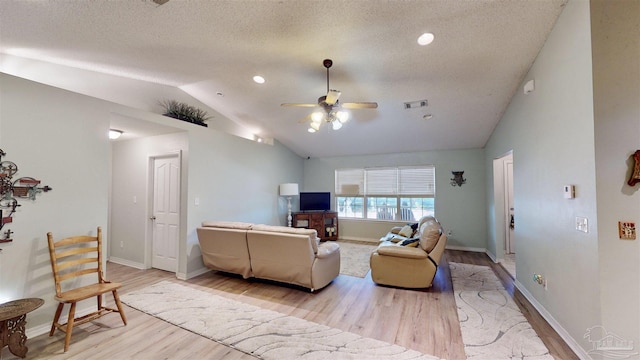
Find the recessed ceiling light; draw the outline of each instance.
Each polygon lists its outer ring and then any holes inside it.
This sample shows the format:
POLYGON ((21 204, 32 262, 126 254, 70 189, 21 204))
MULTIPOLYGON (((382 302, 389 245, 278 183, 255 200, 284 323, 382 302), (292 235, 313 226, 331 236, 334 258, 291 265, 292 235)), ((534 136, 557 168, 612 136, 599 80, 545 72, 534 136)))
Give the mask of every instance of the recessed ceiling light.
POLYGON ((427 120, 432 119, 433 115, 431 114, 425 114, 424 116, 423 114, 423 119, 427 120))
POLYGON ((261 76, 257 75, 253 77, 254 82, 259 83, 257 84, 261 84, 265 83, 265 79, 261 76))
POLYGON ((216 92, 216 95, 222 97, 224 97, 224 94, 221 92, 216 92))
POLYGON ((434 39, 434 35, 431 33, 425 33, 421 35, 420 35, 417 41, 419 45, 424 46, 430 44, 434 39))

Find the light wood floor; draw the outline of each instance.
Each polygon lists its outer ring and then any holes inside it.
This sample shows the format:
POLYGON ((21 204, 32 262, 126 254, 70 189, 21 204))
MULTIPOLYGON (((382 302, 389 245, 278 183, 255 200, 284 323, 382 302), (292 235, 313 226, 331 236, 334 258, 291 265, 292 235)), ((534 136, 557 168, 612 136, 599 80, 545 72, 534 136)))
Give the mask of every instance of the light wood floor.
MULTIPOLYGON (((108 279, 124 283, 120 295, 164 280, 173 281, 233 299, 326 325, 402 346, 449 360, 465 359, 448 265, 448 261, 490 266, 501 280, 533 327, 556 359, 568 360, 578 358, 560 337, 514 287, 513 280, 500 265, 493 264, 485 254, 447 250, 437 274, 433 287, 427 290, 408 290, 374 285, 369 275, 363 279, 341 275, 325 288, 312 294, 302 289, 258 280, 248 280, 214 272, 210 272, 187 281, 177 280, 174 274, 158 270, 139 270, 109 262, 107 268, 108 279)), ((255 358, 125 306, 128 324, 125 328, 117 314, 111 314, 74 329, 69 352, 63 353, 64 334, 58 331, 52 338, 45 334, 28 340, 28 359, 251 359, 255 358)), ((5 347, 0 354, 2 359, 17 359, 5 347)), ((112 304, 111 296, 107 295, 108 304, 112 304)))

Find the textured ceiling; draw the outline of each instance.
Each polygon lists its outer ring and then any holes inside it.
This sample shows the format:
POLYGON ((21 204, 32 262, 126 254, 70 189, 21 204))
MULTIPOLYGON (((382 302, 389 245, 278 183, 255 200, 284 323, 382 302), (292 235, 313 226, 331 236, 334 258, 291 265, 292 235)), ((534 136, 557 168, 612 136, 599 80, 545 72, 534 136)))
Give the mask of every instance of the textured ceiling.
POLYGON ((178 87, 230 119, 249 128, 259 136, 274 138, 300 155, 312 157, 409 152, 426 150, 480 148, 484 145, 544 43, 567 0, 531 0, 313 1, 242 1, 238 0, 198 1, 171 0, 160 7, 150 0, 108 1, 25 1, 3 0, 0 4, 0 53, 30 58, 178 87), (324 58, 332 58, 331 88, 342 90, 341 102, 376 101, 380 106, 375 110, 352 110, 352 120, 337 132, 324 127, 316 134, 308 134, 306 125, 298 122, 311 112, 312 108, 284 108, 279 105, 286 102, 313 103, 326 92, 326 71, 322 64, 324 58), (435 33, 435 41, 427 47, 419 46, 415 39, 424 32, 435 33), (428 99, 428 107, 404 110, 403 102, 428 99), (267 83, 259 85, 251 80, 258 73, 267 83), (428 121, 422 117, 426 114, 434 115, 428 121))

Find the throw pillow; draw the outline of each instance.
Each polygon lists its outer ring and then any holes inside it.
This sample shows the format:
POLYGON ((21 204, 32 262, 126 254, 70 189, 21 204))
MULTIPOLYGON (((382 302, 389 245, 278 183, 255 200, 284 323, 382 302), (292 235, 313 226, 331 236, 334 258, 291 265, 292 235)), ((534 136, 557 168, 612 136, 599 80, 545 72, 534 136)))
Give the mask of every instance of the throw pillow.
POLYGON ((418 223, 408 223, 407 225, 411 226, 415 233, 415 231, 416 231, 418 227, 418 223))
POLYGON ((407 239, 401 242, 400 245, 402 246, 413 247, 417 247, 419 243, 419 238, 410 238, 412 239, 407 239))
POLYGON ((414 231, 410 225, 405 225, 400 231, 398 234, 399 235, 409 238, 412 236, 414 231))
POLYGON ((420 244, 423 250, 425 250, 427 253, 431 252, 436 245, 442 233, 442 229, 440 225, 434 217, 423 222, 420 228, 420 244))

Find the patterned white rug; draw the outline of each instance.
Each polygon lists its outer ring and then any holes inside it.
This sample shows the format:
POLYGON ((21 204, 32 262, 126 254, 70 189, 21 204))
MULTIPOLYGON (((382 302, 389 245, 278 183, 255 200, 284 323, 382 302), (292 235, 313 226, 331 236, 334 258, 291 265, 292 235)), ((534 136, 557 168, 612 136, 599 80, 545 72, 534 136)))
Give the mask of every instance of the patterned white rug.
POLYGON ((399 346, 332 328, 208 293, 200 290, 167 281, 162 282, 121 296, 122 302, 141 311, 240 351, 267 360, 306 359, 312 360, 343 359, 362 359, 437 360, 438 358, 399 346))
POLYGON ((457 263, 449 263, 460 324, 467 359, 482 360, 516 359, 545 360, 550 360, 554 359, 503 286, 490 267, 457 263))
POLYGON ((366 276, 370 269, 370 255, 377 247, 377 243, 365 244, 367 243, 351 242, 342 240, 337 242, 340 246, 341 264, 340 274, 363 278, 366 276))

